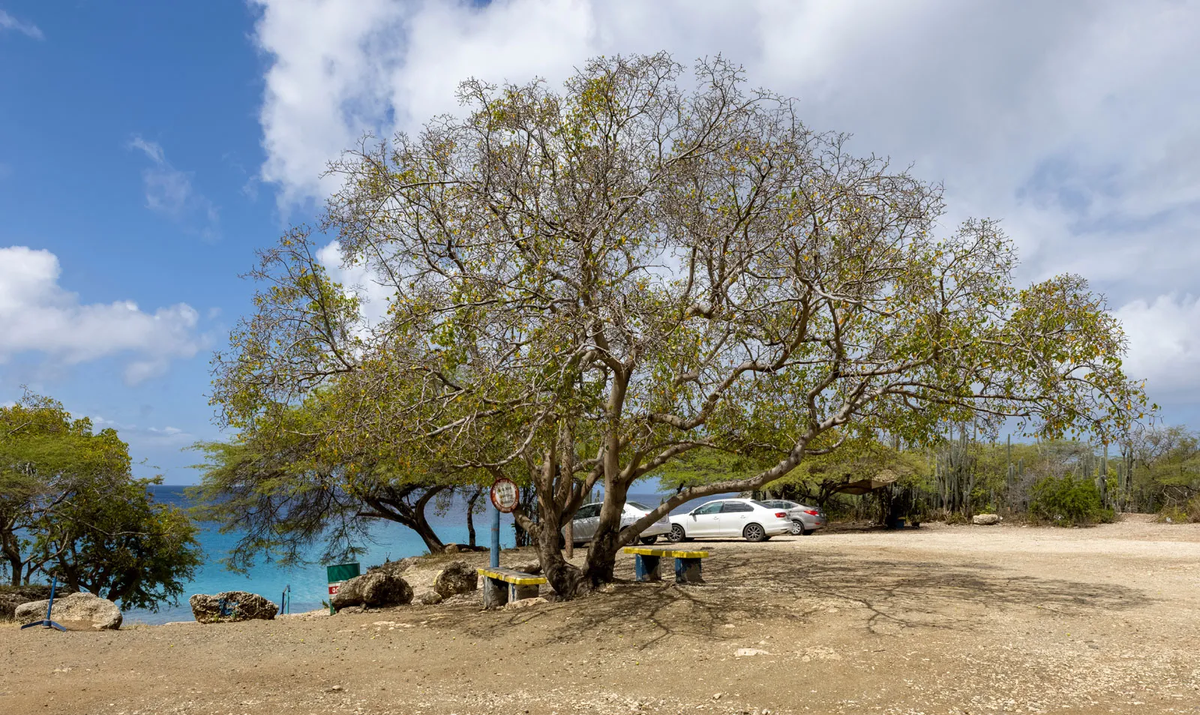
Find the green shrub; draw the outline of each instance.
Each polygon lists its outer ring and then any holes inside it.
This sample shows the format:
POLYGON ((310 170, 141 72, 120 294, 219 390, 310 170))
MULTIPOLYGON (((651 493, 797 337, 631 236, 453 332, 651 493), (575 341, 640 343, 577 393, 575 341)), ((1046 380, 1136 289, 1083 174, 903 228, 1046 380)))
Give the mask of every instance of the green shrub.
POLYGON ((1077 526, 1112 522, 1115 518, 1114 511, 1104 508, 1098 490, 1093 481, 1086 479, 1078 479, 1070 474, 1060 478, 1046 477, 1036 483, 1033 488, 1029 509, 1030 517, 1034 520, 1060 526, 1077 526))
POLYGON ((1186 502, 1181 504, 1177 503, 1167 504, 1158 514, 1158 522, 1167 522, 1169 518, 1171 523, 1200 523, 1200 495, 1196 495, 1186 502))

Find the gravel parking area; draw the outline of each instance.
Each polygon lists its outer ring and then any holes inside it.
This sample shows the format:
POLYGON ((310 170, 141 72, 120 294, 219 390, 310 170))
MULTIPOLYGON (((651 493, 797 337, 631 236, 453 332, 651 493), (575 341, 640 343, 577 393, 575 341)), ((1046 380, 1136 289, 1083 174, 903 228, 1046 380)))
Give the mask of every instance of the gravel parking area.
MULTIPOLYGON (((1200 713, 1200 525, 1162 525, 1134 516, 1120 523, 1088 529, 927 525, 918 530, 834 532, 753 544, 731 541, 702 542, 714 555, 704 563, 704 586, 620 583, 586 599, 484 613, 475 602, 238 624, 138 627, 108 634, 0 628, 0 713, 458 713, 925 713, 1044 712, 1067 713, 1200 713)), ((621 556, 618 575, 632 579, 632 558, 621 556)), ((528 555, 505 553, 508 561, 528 561, 528 555)))

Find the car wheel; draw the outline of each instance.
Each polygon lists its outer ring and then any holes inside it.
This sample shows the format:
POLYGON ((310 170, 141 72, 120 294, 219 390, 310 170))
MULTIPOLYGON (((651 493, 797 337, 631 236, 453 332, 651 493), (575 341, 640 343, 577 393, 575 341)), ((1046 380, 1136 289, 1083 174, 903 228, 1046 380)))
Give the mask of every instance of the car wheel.
POLYGON ((676 524, 672 526, 671 531, 668 538, 673 542, 682 542, 686 540, 686 535, 684 529, 681 525, 676 524))
POLYGON ((743 536, 747 541, 754 542, 760 542, 764 541, 768 538, 763 527, 755 523, 751 523, 746 526, 743 531, 743 536))
POLYGON ((804 529, 803 524, 800 520, 793 520, 790 531, 791 535, 800 535, 804 533, 804 529))
POLYGON ((655 536, 643 537, 640 540, 640 542, 645 545, 650 545, 656 543, 658 539, 658 535, 653 535, 655 536))

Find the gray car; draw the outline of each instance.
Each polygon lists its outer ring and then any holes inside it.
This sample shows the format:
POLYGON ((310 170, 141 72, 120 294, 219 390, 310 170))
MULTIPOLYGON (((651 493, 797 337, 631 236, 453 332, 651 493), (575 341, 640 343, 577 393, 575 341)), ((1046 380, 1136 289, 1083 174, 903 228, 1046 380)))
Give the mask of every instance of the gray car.
MULTIPOLYGON (((588 542, 592 539, 599 524, 599 518, 602 501, 580 506, 572 520, 572 537, 575 544, 588 542)), ((627 501, 624 506, 620 524, 622 530, 636 522, 651 511, 650 507, 634 501, 627 501)), ((660 536, 669 534, 671 530, 668 519, 665 515, 641 532, 640 541, 644 544, 654 544, 660 536)), ((566 528, 564 525, 562 534, 565 541, 566 528)))
POLYGON ((825 527, 828 521, 822 509, 787 500, 768 500, 763 502, 766 506, 786 510, 792 522, 791 534, 796 535, 810 535, 815 531, 825 527))

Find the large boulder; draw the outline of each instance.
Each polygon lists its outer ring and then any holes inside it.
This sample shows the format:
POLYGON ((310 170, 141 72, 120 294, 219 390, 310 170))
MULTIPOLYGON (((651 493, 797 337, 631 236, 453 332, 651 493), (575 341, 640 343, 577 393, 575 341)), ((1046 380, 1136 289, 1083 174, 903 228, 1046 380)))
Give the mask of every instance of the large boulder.
MULTIPOLYGON (((123 615, 115 603, 90 593, 79 592, 60 597, 56 595, 50 619, 69 629, 81 629, 114 630, 119 629, 123 620, 123 615)), ((15 620, 23 624, 39 622, 45 618, 49 599, 24 603, 15 609, 15 620)))
POLYGON ((1000 516, 996 514, 978 514, 973 517, 972 522, 976 525, 992 525, 999 524, 1001 520, 1000 516))
POLYGON ((437 573, 433 581, 433 590, 443 599, 476 590, 478 585, 478 576, 476 570, 468 566, 465 562, 456 561, 451 563, 437 573))
POLYGON ((349 606, 358 606, 381 607, 403 605, 410 603, 413 598, 413 591, 408 582, 392 569, 371 569, 367 573, 341 583, 337 594, 331 598, 331 605, 337 610, 349 606))
POLYGON ((532 561, 528 562, 514 564, 507 567, 513 570, 534 575, 539 575, 541 572, 541 566, 539 561, 532 561))
MULTIPOLYGON (((49 599, 51 588, 49 584, 29 584, 17 587, 7 586, 0 586, 0 621, 9 621, 14 619, 16 608, 21 605, 30 602, 49 599)), ((59 583, 55 591, 56 598, 68 595, 74 592, 74 590, 59 583)))
POLYGON ((215 595, 197 594, 190 597, 189 603, 196 621, 204 623, 236 622, 256 619, 271 620, 275 618, 278 608, 273 602, 259 595, 242 591, 227 591, 215 595))

